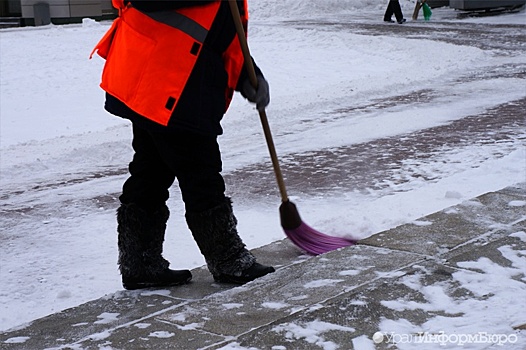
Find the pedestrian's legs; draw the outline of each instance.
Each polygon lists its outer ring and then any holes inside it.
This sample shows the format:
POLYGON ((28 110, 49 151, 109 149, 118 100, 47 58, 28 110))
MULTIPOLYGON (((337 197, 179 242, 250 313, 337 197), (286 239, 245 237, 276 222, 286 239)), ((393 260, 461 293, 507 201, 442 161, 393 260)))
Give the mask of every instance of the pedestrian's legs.
POLYGON ((384 21, 388 22, 392 22, 392 15, 394 14, 396 19, 398 23, 402 23, 405 22, 399 1, 397 0, 390 0, 388 6, 384 15, 384 21))
POLYGON ((173 172, 177 178, 185 206, 187 212, 201 212, 212 208, 224 202, 225 196, 225 185, 223 177, 221 176, 222 166, 221 156, 216 137, 189 133, 190 132, 178 132, 169 137, 162 134, 156 134, 156 138, 157 146, 165 163, 173 172))
POLYGON ((169 189, 175 179, 175 173, 166 165, 158 151, 155 141, 149 131, 133 125, 133 140, 132 145, 135 153, 132 161, 129 165, 130 176, 124 184, 120 200, 122 204, 129 204, 133 203, 148 211, 154 211, 165 204, 169 196, 169 189))
POLYGON ((392 16, 394 12, 394 1, 389 1, 389 3, 384 15, 384 21, 388 22, 392 21, 392 16))
POLYGON ((168 164, 177 177, 186 209, 186 221, 198 246, 206 261, 207 265, 215 280, 220 282, 245 283, 274 271, 272 267, 259 264, 251 252, 247 250, 237 231, 237 220, 234 215, 230 198, 225 197, 225 183, 221 175, 222 165, 220 152, 216 137, 185 133, 178 133, 168 138, 158 134, 155 138, 158 147, 166 164, 168 164), (175 148, 179 152, 172 152, 175 148))
POLYGON ((162 257, 163 244, 169 211, 165 203, 168 198, 168 189, 174 180, 175 176, 163 163, 148 132, 134 125, 133 130, 134 134, 133 145, 135 152, 133 160, 130 164, 130 176, 123 186, 123 192, 120 197, 121 205, 117 211, 118 230, 119 266, 124 288, 131 289, 172 286, 188 282, 192 277, 189 270, 169 270, 169 262, 162 257))
POLYGON ((403 15, 400 4, 398 0, 394 0, 396 1, 390 1, 390 5, 393 4, 393 11, 395 16, 398 23, 401 23, 403 20, 403 15))

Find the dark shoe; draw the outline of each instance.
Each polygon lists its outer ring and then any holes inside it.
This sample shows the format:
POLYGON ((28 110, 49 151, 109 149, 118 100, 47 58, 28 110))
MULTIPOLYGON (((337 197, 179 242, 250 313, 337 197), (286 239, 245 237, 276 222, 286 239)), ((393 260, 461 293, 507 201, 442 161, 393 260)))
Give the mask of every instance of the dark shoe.
POLYGON ((244 284, 266 275, 275 272, 275 269, 271 266, 265 266, 255 262, 252 266, 247 269, 243 270, 239 276, 222 274, 216 275, 213 276, 215 281, 218 282, 225 283, 244 284))
POLYGON ((383 21, 389 23, 393 23, 396 22, 390 19, 386 20, 383 21))
POLYGON ((133 204, 129 205, 121 205, 117 211, 118 230, 118 241, 119 255, 118 262, 124 288, 130 290, 155 287, 166 287, 184 284, 191 280, 192 276, 189 270, 169 270, 169 263, 162 255, 166 224, 169 217, 169 210, 165 205, 152 212, 148 212, 133 204))
POLYGON ((122 283, 124 288, 128 290, 133 290, 146 288, 165 287, 175 286, 184 284, 189 282, 192 278, 191 272, 188 270, 172 270, 167 268, 161 273, 155 276, 143 277, 122 277, 122 283))
POLYGON ((237 231, 237 220, 234 215, 230 198, 225 198, 224 202, 210 209, 203 212, 187 212, 186 217, 187 223, 198 246, 205 259, 210 273, 214 276, 226 275, 231 276, 241 275, 246 270, 253 266, 256 260, 253 254, 247 250, 237 231))
POLYGON ((396 22, 399 24, 402 24, 406 22, 406 19, 402 19, 396 22))

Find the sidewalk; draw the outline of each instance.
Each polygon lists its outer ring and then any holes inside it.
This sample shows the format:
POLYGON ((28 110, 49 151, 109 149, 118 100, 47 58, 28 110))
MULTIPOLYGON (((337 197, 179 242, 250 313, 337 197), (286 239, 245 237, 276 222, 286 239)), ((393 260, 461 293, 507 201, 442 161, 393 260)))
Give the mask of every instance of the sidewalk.
MULTIPOLYGON (((410 346, 410 342, 427 336, 427 344, 413 344, 415 349, 449 348, 438 344, 458 346, 463 342, 495 343, 496 348, 526 349, 526 318, 513 320, 512 330, 503 336, 502 326, 489 324, 483 329, 472 328, 475 321, 466 311, 483 307, 489 315, 502 307, 491 292, 468 287, 498 283, 504 273, 516 283, 526 283, 525 273, 512 273, 525 266, 526 236, 526 183, 521 183, 477 198, 370 237, 357 245, 315 257, 305 256, 285 239, 254 250, 260 261, 277 267, 277 272, 241 287, 215 284, 205 268, 193 270, 194 280, 188 285, 167 290, 122 291, 35 321, 19 329, 0 334, 0 349, 217 349, 222 348, 283 349, 393 349, 410 346), (458 333, 454 336, 447 330, 435 326, 450 323, 458 333), (491 338, 491 334, 500 334, 500 338, 491 338)), ((526 295, 517 294, 515 308, 523 308, 526 316, 526 295)), ((513 289, 507 285, 502 285, 504 289, 513 289)))

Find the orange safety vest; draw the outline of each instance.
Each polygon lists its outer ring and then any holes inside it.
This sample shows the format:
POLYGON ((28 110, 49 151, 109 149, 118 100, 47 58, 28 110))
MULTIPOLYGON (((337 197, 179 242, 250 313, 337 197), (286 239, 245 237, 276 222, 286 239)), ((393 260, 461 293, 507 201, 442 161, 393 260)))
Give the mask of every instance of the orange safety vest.
MULTIPOLYGON (((162 125, 167 126, 200 53, 202 46, 220 7, 221 0, 206 5, 194 6, 172 11, 164 11, 144 13, 130 6, 125 5, 123 0, 112 0, 114 6, 119 9, 119 16, 108 31, 95 47, 90 58, 96 50, 99 56, 106 60, 102 76, 101 88, 124 103, 135 112, 162 125)), ((228 108, 244 64, 244 59, 237 35, 223 55, 224 66, 228 76, 228 85, 225 92, 226 101, 225 112, 228 108)), ((246 29, 248 18, 247 0, 245 0, 242 20, 246 29)))

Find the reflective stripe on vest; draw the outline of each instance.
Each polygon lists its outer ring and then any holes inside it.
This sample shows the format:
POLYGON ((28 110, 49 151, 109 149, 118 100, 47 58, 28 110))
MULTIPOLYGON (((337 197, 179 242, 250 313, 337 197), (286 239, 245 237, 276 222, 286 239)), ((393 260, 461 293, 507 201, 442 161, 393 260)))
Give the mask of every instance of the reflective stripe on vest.
MULTIPOLYGON (((219 10, 220 0, 206 5, 189 7, 174 11, 143 13, 131 7, 121 8, 120 16, 93 50, 107 60, 103 71, 101 87, 137 113, 162 125, 166 126, 177 104, 198 57, 203 43, 219 10)), ((229 104, 243 65, 242 53, 235 43, 237 36, 223 56, 229 79, 226 94, 227 103, 225 112, 229 104)), ((247 8, 243 20, 247 21, 247 8)), ((114 0, 114 4, 119 2, 123 0, 114 0)))
POLYGON ((182 31, 194 38, 197 41, 203 43, 208 33, 208 29, 204 28, 197 22, 188 17, 176 12, 159 11, 157 12, 144 13, 144 14, 157 21, 182 31))

